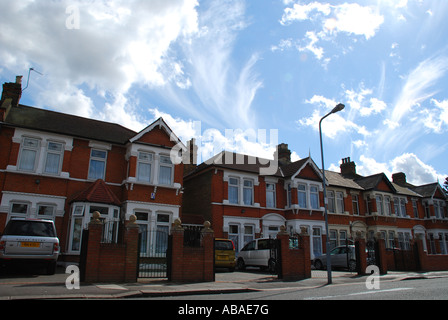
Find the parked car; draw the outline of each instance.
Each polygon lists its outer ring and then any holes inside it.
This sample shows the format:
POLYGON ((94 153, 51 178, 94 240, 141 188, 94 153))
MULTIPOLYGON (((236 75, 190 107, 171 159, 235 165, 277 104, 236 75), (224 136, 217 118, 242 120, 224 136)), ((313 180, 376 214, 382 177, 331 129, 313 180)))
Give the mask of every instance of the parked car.
POLYGON ((237 260, 237 269, 244 270, 248 266, 254 266, 259 267, 262 269, 268 268, 270 272, 275 272, 277 267, 277 262, 275 258, 274 252, 275 248, 275 240, 270 238, 260 238, 249 242, 244 246, 238 255, 237 260))
POLYGON ((38 262, 46 265, 47 274, 54 274, 56 270, 56 264, 60 252, 59 241, 56 234, 56 230, 53 221, 49 220, 33 219, 26 219, 12 218, 8 222, 0 239, 0 260, 2 264, 16 262, 38 262))
POLYGON ((214 242, 215 250, 215 268, 225 268, 229 269, 232 273, 235 269, 236 261, 235 247, 233 241, 229 239, 221 239, 217 238, 214 242))
MULTIPOLYGON (((334 248, 330 251, 331 259, 331 266, 334 267, 346 268, 352 271, 356 271, 356 262, 355 245, 349 245, 347 246, 339 246, 334 248)), ((319 270, 320 269, 325 269, 327 265, 327 258, 326 254, 325 254, 315 257, 314 262, 314 267, 319 270)))

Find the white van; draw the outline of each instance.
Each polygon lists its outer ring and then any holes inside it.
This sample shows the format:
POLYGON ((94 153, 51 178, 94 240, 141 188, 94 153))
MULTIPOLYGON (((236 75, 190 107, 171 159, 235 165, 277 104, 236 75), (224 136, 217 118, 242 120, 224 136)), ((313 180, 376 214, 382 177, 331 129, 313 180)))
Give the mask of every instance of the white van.
POLYGON ((260 238, 249 242, 244 246, 238 255, 237 260, 237 268, 240 270, 244 270, 248 266, 254 266, 259 267, 262 269, 268 268, 270 272, 276 272, 277 262, 275 258, 275 240, 271 238, 260 238))

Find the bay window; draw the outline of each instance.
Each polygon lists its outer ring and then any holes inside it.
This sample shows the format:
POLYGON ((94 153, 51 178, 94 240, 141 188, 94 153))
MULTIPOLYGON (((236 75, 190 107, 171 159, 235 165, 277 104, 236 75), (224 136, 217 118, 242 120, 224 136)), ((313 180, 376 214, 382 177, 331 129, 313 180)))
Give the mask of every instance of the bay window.
POLYGON ((137 179, 138 181, 147 182, 151 182, 151 176, 153 160, 153 154, 145 152, 139 152, 138 156, 137 171, 137 179))
POLYGON ((319 209, 319 198, 318 187, 313 185, 311 185, 310 188, 310 204, 312 209, 319 209))
POLYGON ((307 186, 304 184, 299 184, 298 187, 298 203, 300 208, 307 208, 307 186))

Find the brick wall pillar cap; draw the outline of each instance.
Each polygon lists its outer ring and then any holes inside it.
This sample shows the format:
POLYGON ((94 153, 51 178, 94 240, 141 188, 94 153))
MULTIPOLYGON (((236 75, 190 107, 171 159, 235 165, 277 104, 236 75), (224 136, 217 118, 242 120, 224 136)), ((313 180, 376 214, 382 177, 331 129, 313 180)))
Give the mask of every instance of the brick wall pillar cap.
POLYGON ((301 227, 301 229, 300 227, 301 231, 300 235, 304 236, 308 236, 309 235, 308 233, 308 229, 305 227, 301 227))
POLYGON ((202 232, 206 233, 210 233, 214 232, 211 228, 211 223, 209 221, 205 221, 204 224, 204 229, 203 227, 202 232))
POLYGON ((100 219, 101 214, 97 211, 94 211, 92 215, 92 219, 90 223, 88 224, 102 224, 101 220, 100 219))
POLYGON ((283 225, 280 226, 280 230, 278 234, 279 235, 287 235, 288 233, 286 231, 286 227, 283 225))
POLYGON ((178 217, 174 222, 173 230, 183 230, 182 223, 180 219, 178 217))
POLYGON ((137 223, 136 222, 137 218, 133 213, 129 218, 128 222, 126 226, 127 227, 133 228, 135 227, 139 227, 137 223))
POLYGON ((365 240, 365 238, 362 232, 360 231, 356 231, 355 236, 355 240, 365 240))

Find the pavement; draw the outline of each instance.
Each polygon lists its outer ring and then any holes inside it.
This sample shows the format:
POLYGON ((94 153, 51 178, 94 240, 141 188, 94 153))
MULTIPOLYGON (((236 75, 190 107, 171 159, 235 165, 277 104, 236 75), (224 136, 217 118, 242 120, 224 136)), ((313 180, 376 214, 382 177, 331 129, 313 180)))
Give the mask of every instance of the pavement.
MULTIPOLYGON (((325 271, 312 270, 312 278, 298 281, 284 281, 277 279, 277 276, 261 272, 255 269, 244 272, 216 272, 214 282, 192 283, 176 283, 170 282, 165 279, 141 279, 136 283, 112 283, 90 284, 80 283, 79 289, 67 289, 66 282, 70 274, 65 274, 65 269, 58 268, 57 273, 53 276, 29 274, 15 271, 0 275, 0 300, 24 300, 47 299, 122 299, 152 297, 198 295, 220 294, 257 291, 268 291, 292 289, 296 290, 317 288, 327 284, 327 275, 325 271)), ((390 271, 385 275, 380 275, 380 281, 399 281, 409 279, 448 277, 448 271, 420 273, 414 272, 394 272, 390 271)), ((333 285, 362 283, 366 282, 368 276, 359 276, 355 273, 340 271, 332 271, 333 285)))

